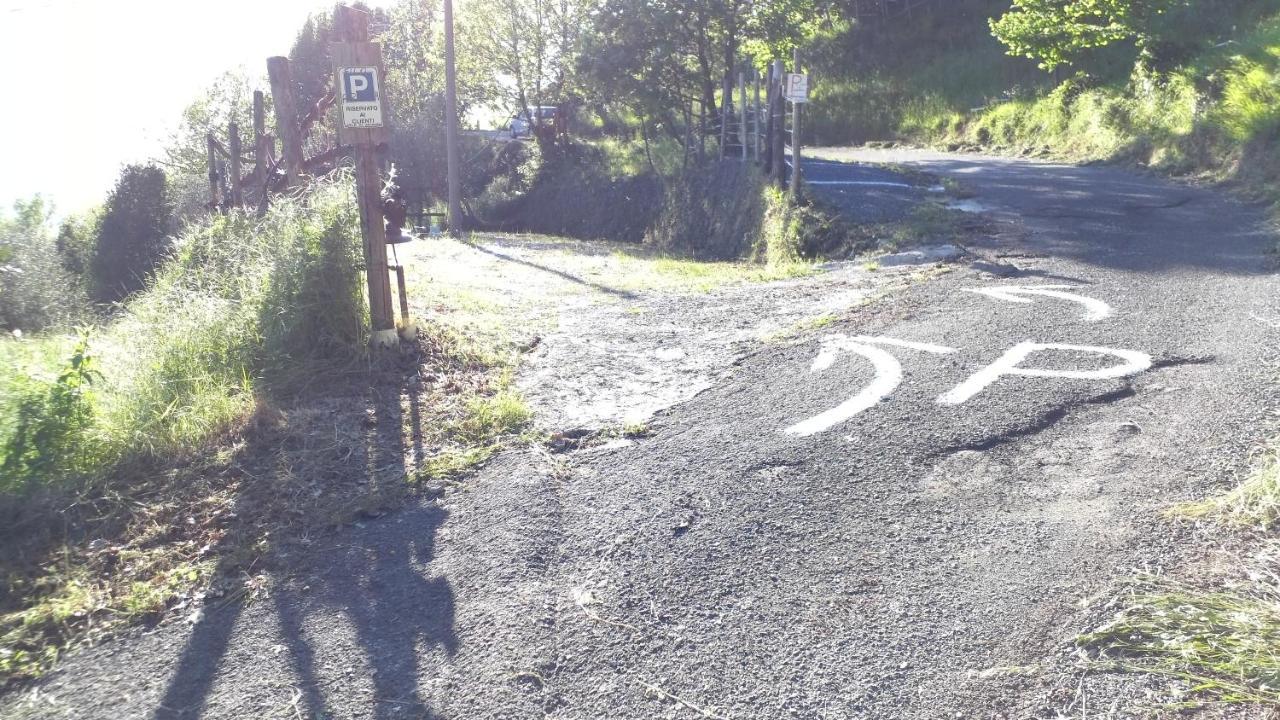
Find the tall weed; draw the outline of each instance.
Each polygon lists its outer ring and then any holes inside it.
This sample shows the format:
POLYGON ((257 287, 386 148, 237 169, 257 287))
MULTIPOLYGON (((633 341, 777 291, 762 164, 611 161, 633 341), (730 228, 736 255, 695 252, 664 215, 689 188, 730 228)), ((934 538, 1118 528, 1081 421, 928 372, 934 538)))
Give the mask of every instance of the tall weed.
MULTIPOLYGON (((175 241, 175 253, 158 271, 146 289, 126 304, 115 321, 78 341, 63 367, 14 366, 10 371, 22 379, 0 386, 0 440, 5 447, 0 495, 36 485, 55 487, 72 478, 94 483, 110 475, 114 466, 126 458, 183 455, 249 413, 262 392, 288 392, 303 386, 325 369, 359 359, 363 350, 365 329, 356 216, 349 176, 319 183, 303 197, 277 203, 261 221, 241 212, 215 217, 191 228, 175 241)), ((19 342, 59 344, 58 337, 19 342)), ((3 353, 16 360, 21 353, 3 353)))

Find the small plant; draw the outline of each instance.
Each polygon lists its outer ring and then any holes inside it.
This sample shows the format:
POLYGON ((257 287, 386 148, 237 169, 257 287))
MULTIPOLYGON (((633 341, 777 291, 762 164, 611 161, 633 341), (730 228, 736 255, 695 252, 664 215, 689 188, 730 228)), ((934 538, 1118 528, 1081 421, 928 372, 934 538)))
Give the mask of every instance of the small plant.
POLYGON ((84 432, 92 422, 94 409, 91 388, 102 377, 90 352, 88 334, 82 333, 65 365, 51 382, 32 381, 25 395, 18 401, 16 415, 9 420, 14 426, 0 452, 0 492, 11 493, 24 490, 33 482, 42 478, 57 477, 75 468, 89 455, 84 432))

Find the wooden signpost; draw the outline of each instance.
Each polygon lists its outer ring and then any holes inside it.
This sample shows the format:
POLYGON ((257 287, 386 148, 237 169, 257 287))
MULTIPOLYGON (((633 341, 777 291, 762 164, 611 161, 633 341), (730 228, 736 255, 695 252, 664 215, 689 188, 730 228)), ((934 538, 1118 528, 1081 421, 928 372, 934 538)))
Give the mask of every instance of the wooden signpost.
POLYGON ((368 14, 352 7, 338 6, 335 11, 335 29, 340 41, 331 45, 339 110, 339 144, 352 148, 355 158, 357 195, 364 249, 372 331, 370 343, 376 347, 389 347, 399 344, 394 322, 380 181, 376 149, 388 141, 387 119, 389 112, 384 86, 381 47, 368 40, 368 14))

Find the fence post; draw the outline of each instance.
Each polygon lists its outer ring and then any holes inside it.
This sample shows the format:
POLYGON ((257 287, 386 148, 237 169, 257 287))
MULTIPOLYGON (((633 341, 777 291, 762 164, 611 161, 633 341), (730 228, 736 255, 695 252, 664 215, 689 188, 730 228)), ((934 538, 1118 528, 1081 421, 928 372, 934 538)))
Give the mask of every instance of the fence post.
POLYGON ((241 182, 241 160, 242 144, 238 124, 232 120, 228 126, 229 140, 229 171, 230 193, 229 204, 234 207, 240 207, 243 201, 241 182))
POLYGON ((218 169, 217 146, 216 141, 212 133, 206 133, 206 141, 209 185, 210 185, 210 208, 216 210, 220 209, 222 204, 218 169))
POLYGON ((280 56, 268 58, 267 65, 277 124, 277 130, 281 143, 286 172, 286 186, 296 186, 300 181, 303 157, 298 115, 289 58, 280 56))
POLYGON ((761 80, 758 68, 752 68, 753 79, 754 95, 752 118, 752 149, 753 161, 760 162, 760 148, 761 140, 760 136, 761 80))
POLYGON ((748 113, 746 79, 744 72, 740 71, 738 75, 740 110, 739 116, 740 120, 738 131, 741 147, 741 161, 746 162, 748 155, 747 138, 748 140, 748 113))
POLYGON ((268 193, 270 153, 269 141, 266 134, 265 115, 265 97, 263 91, 254 91, 253 121, 254 137, 254 157, 255 161, 254 176, 254 185, 261 192, 258 211, 260 215, 265 213, 269 203, 268 193))
MULTIPOLYGON (((792 163, 790 187, 790 194, 793 202, 798 199, 800 192, 802 170, 801 165, 801 123, 803 103, 792 102, 792 130, 791 134, 792 158, 792 163)), ((793 54, 793 73, 800 73, 800 60, 799 49, 794 49, 793 54)))
POLYGON ((785 66, 783 60, 774 60, 774 67, 772 88, 773 100, 770 110, 773 124, 772 143, 773 174, 780 189, 786 190, 786 166, 785 147, 786 141, 785 112, 785 102, 783 98, 783 89, 785 66))

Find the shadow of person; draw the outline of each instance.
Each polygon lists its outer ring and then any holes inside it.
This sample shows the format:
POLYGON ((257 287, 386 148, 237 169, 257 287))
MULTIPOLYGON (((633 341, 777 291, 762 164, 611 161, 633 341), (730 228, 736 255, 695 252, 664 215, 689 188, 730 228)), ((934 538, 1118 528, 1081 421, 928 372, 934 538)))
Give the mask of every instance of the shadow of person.
POLYGON ((445 578, 428 576, 427 567, 434 553, 435 534, 449 516, 447 511, 434 505, 410 510, 394 524, 387 523, 365 537, 358 547, 360 557, 352 560, 367 562, 368 573, 362 580, 346 584, 349 594, 341 601, 347 608, 372 670, 377 718, 436 717, 421 696, 419 683, 431 673, 420 662, 436 645, 450 656, 456 652, 459 643, 454 631, 454 594, 445 578))
MULTIPOLYGON (((310 625, 322 615, 347 615, 363 650, 375 692, 370 718, 436 718, 419 688, 432 674, 425 658, 454 655, 460 645, 454 630, 455 596, 446 578, 430 574, 437 533, 448 518, 448 510, 428 501, 341 531, 335 542, 347 552, 315 553, 273 568, 272 609, 279 623, 278 642, 285 649, 298 696, 289 704, 313 717, 329 717, 329 707, 348 704, 333 695, 342 686, 323 676, 331 650, 323 633, 312 634, 310 625), (314 577, 311 586, 287 582, 288 577, 314 577)), ((365 389, 364 402, 344 403, 341 422, 361 429, 364 457, 355 452, 339 474, 344 485, 358 484, 366 489, 352 501, 370 505, 363 517, 380 516, 406 498, 405 452, 422 455, 422 415, 417 405, 423 399, 415 384, 421 358, 408 354, 374 373, 365 389)), ((205 608, 204 616, 194 625, 152 718, 156 720, 185 720, 205 715, 228 653, 244 652, 236 637, 237 623, 264 623, 261 611, 247 613, 239 596, 205 608)), ((246 486, 237 499, 237 510, 249 511, 273 485, 263 482, 262 487, 246 486)), ((268 565, 283 562, 290 545, 273 535, 268 565)), ((265 434, 259 441, 275 448, 288 438, 265 434)), ((235 565, 220 563, 219 575, 228 574, 235 565)))

